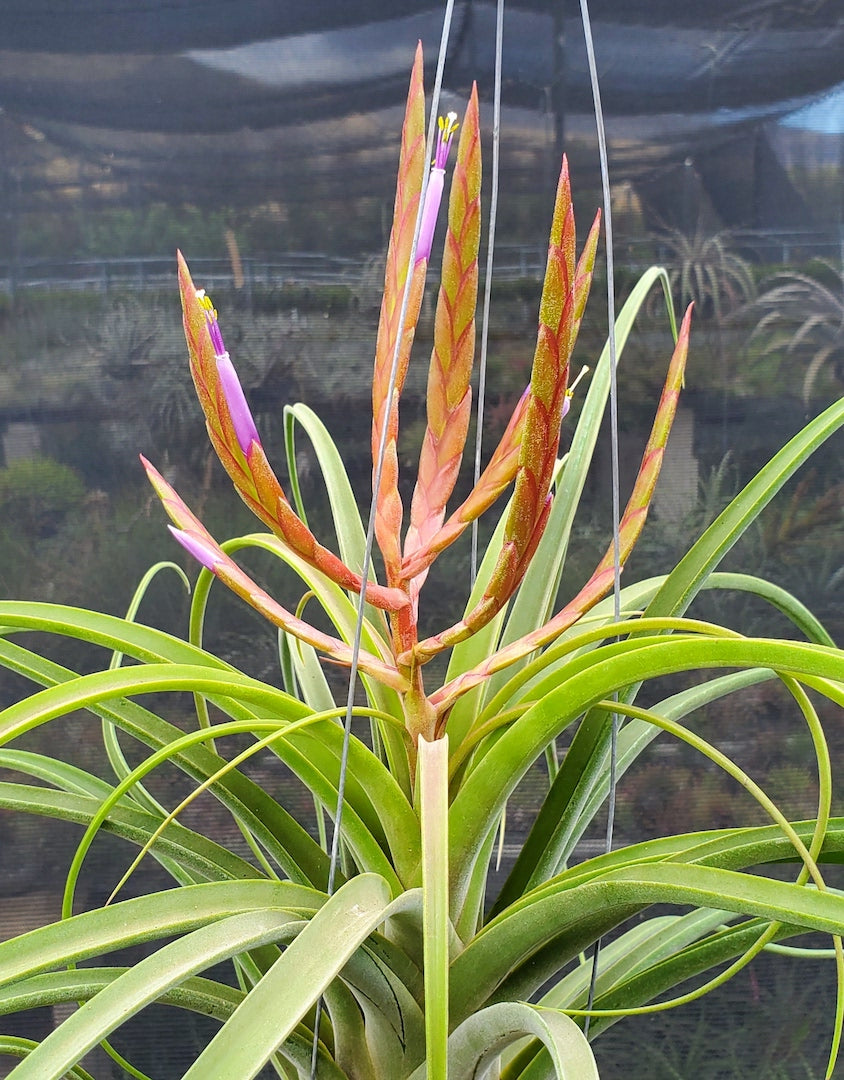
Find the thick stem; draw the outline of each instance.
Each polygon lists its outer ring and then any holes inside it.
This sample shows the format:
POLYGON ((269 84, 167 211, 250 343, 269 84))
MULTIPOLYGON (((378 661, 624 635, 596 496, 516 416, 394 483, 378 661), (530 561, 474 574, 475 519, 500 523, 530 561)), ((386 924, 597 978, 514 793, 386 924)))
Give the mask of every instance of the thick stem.
POLYGON ((415 747, 421 736, 431 742, 435 737, 437 721, 437 713, 425 693, 422 677, 421 665, 415 664, 404 670, 410 686, 403 699, 406 727, 415 747))
POLYGON ((418 740, 419 759, 418 790, 422 845, 423 931, 423 947, 425 1002, 426 1059, 428 1080, 447 1080, 448 1032, 449 1003, 448 998, 449 966, 448 855, 448 740, 446 736, 430 743, 424 736, 418 740))

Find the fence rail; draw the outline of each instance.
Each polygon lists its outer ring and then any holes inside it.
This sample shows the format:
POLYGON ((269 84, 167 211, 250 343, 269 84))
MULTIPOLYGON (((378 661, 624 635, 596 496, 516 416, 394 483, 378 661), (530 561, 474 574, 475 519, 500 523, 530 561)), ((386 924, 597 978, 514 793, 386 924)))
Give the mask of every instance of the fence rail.
MULTIPOLYGON (((0 292, 10 295, 29 289, 74 290, 150 289, 167 287, 173 284, 175 268, 172 256, 142 256, 75 259, 33 258, 0 261, 0 292)), ((344 285, 354 289, 363 274, 372 269, 373 260, 304 253, 286 253, 270 259, 246 257, 242 262, 243 287, 323 286, 344 285)), ((741 230, 730 233, 730 246, 736 253, 755 261, 781 266, 819 256, 844 263, 844 225, 826 230, 741 230)), ((542 245, 499 245, 496 250, 494 275, 497 281, 542 278, 547 252, 542 245)), ((621 236, 616 239, 616 257, 635 270, 655 263, 671 266, 671 248, 658 236, 629 238, 621 236)), ((235 285, 235 274, 228 258, 191 258, 192 273, 210 289, 235 285)))

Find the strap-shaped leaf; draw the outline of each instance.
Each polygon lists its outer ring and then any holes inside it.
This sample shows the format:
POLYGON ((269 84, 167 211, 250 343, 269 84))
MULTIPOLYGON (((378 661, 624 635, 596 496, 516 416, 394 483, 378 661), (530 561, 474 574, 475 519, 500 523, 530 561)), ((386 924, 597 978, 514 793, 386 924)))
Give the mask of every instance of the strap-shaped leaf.
MULTIPOLYGON (((167 682, 167 673, 151 671, 144 665, 82 677, 10 642, 0 642, 0 654, 5 665, 50 688, 11 706, 0 715, 0 744, 49 719, 83 707, 96 716, 103 717, 154 750, 166 746, 183 734, 178 728, 123 695, 131 692, 127 678, 136 692, 167 682)), ((214 784, 213 793, 260 842, 291 878, 323 886, 327 880, 328 856, 294 818, 256 783, 236 770, 214 784)), ((203 746, 195 746, 174 759, 176 764, 194 779, 206 780, 224 764, 223 759, 203 746)), ((263 704, 275 715, 296 719, 306 715, 306 706, 270 687, 263 704)), ((118 638, 124 651, 137 650, 137 639, 168 642, 168 636, 136 624, 125 624, 126 636, 118 638)), ((122 624, 122 620, 94 613, 82 613, 69 624, 73 630, 122 624)), ((225 696, 216 700, 227 713, 240 718, 254 715, 249 709, 225 696)), ((193 672, 217 673, 220 688, 233 685, 225 673, 229 668, 207 666, 193 672)), ((184 646, 184 654, 174 649, 174 653, 201 659, 205 655, 193 646, 184 646)), ((56 627, 53 619, 34 618, 35 625, 56 627)), ((175 675, 175 664, 161 666, 175 675)))
MULTIPOLYGON (((493 997, 524 997, 535 991, 562 966, 610 928, 649 904, 664 903, 723 910, 833 935, 839 933, 844 919, 844 896, 715 866, 672 862, 633 862, 630 852, 624 852, 618 866, 574 884, 562 878, 526 898, 487 927, 452 964, 452 1000, 468 1015, 493 997)), ((748 854, 765 857, 765 851, 756 846, 748 854)), ((841 841, 840 822, 836 829, 838 847, 841 841)), ((744 838, 729 838, 741 844, 744 838)))
POLYGON ((748 668, 767 667, 793 675, 835 700, 840 691, 831 680, 844 680, 844 655, 840 651, 812 644, 761 639, 662 636, 644 645, 644 639, 633 639, 598 649, 575 662, 570 676, 557 682, 492 744, 462 784, 451 806, 451 854, 453 911, 466 889, 475 857, 511 792, 547 745, 576 718, 599 701, 630 684, 679 671, 725 667, 748 668))
POLYGON ((17 1068, 19 1080, 58 1080, 90 1050, 126 1021, 184 979, 242 952, 276 941, 286 925, 300 920, 296 915, 278 910, 270 910, 234 915, 200 928, 165 946, 131 968, 84 1004, 47 1037, 17 1068))
POLYGON ((339 973, 348 959, 386 917, 390 908, 390 892, 386 882, 374 875, 363 875, 348 882, 330 898, 253 989, 184 1075, 183 1080, 205 1080, 212 1076, 229 1076, 247 1080, 255 1076, 339 973))
MULTIPOLYGON (((507 1047, 529 1035, 538 1038, 548 1050, 557 1080, 600 1080, 597 1068, 590 1046, 582 1031, 571 1018, 555 1010, 520 1002, 502 1002, 483 1009, 464 1020, 449 1037, 448 1076, 457 1079, 483 1076, 507 1047)), ((422 1067, 413 1073, 410 1080, 426 1080, 428 1073, 422 1067)))

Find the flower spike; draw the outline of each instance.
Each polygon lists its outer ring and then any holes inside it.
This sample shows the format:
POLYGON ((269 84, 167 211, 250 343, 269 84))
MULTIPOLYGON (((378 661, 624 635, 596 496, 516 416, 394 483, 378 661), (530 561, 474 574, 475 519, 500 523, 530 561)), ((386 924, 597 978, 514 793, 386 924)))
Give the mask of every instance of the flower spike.
POLYGON ((387 435, 379 486, 373 493, 376 508, 375 535, 384 560, 389 586, 394 584, 400 564, 400 535, 403 512, 398 486, 398 401, 403 387, 424 291, 427 259, 418 260, 412 269, 408 302, 403 325, 399 323, 425 168, 425 106, 423 80, 423 57, 420 43, 417 49, 411 76, 402 136, 393 219, 388 248, 376 346, 372 391, 372 424, 371 443, 373 467, 373 486, 382 433, 386 417, 387 435), (397 341, 400 349, 394 392, 389 396, 390 379, 397 341))
MULTIPOLYGON (((430 699, 439 716, 446 715, 457 699, 492 675, 553 641, 574 624, 613 588, 615 547, 611 544, 588 581, 574 598, 548 622, 531 633, 507 645, 433 694, 430 699)), ((684 315, 649 439, 644 452, 639 472, 620 523, 620 563, 623 568, 643 529, 663 460, 683 381, 690 334, 692 310, 691 304, 684 315)), ((420 644, 421 650, 436 640, 420 644)))
MULTIPOLYGON (((481 179, 480 137, 477 88, 473 86, 460 138, 449 203, 448 230, 445 243, 426 398, 427 420, 404 550, 405 561, 437 532, 444 519, 446 504, 454 489, 468 432, 471 404, 470 382, 475 342, 475 314, 478 286, 478 252, 480 241, 480 201, 481 179)), ((424 580, 424 572, 411 581, 411 596, 416 596, 424 580)), ((457 121, 453 112, 440 130, 453 133, 457 121)))
POLYGON ((220 383, 239 445, 244 456, 248 455, 252 442, 260 443, 259 435, 240 382, 229 354, 225 347, 217 318, 217 313, 210 299, 203 290, 197 290, 197 299, 205 310, 208 329, 214 349, 220 383))
MULTIPOLYGON (((242 499, 275 536, 261 539, 318 590, 328 582, 357 594, 389 614, 373 637, 374 651, 360 650, 360 670, 398 693, 410 741, 439 737, 455 701, 489 677, 555 640, 611 589, 615 554, 610 548, 576 598, 542 626, 493 652, 431 694, 424 689, 424 664, 488 626, 515 593, 537 551, 551 513, 561 426, 586 367, 570 382, 570 363, 592 280, 600 222, 597 214, 578 258, 567 160, 563 158, 551 226, 531 377, 486 468, 464 501, 446 518, 446 507, 454 492, 469 427, 479 268, 481 157, 477 91, 474 87, 460 126, 454 113, 440 118, 433 162, 426 159, 422 45, 414 59, 402 132, 396 192, 376 344, 372 394, 373 513, 375 534, 386 573, 386 586, 368 582, 319 543, 289 503, 269 463, 209 297, 195 289, 180 254, 179 279, 191 370, 212 444, 242 499), (495 563, 460 621, 420 642, 417 601, 431 562, 513 484, 513 492, 503 520, 495 563), (449 153, 459 128, 457 156, 451 184, 426 396, 426 425, 403 545, 398 462, 399 400, 406 378, 444 186, 449 153), (317 585, 309 567, 325 576, 317 585)), ((150 479, 172 521, 173 536, 191 556, 272 623, 317 649, 326 660, 349 666, 353 652, 345 641, 320 631, 278 604, 232 560, 159 473, 144 461, 150 479)), ((681 387, 689 333, 689 311, 683 323, 643 462, 619 527, 620 561, 623 566, 639 535, 650 504, 681 387)))
POLYGON ((476 607, 455 625, 415 647, 414 656, 423 663, 437 653, 471 636, 498 613, 518 586, 542 534, 549 515, 549 493, 559 445, 560 427, 565 409, 569 365, 591 283, 601 215, 596 215, 579 261, 575 265, 575 226, 567 160, 563 158, 550 234, 547 265, 539 312, 539 325, 514 488, 506 522, 502 548, 485 593, 476 607))
MULTIPOLYGON (((199 400, 205 414, 210 441, 243 501, 269 529, 303 559, 341 587, 359 593, 362 587, 361 575, 345 565, 337 555, 321 545, 291 507, 267 459, 233 369, 227 374, 230 364, 213 307, 204 293, 195 288, 185 261, 179 253, 179 279, 185 333, 190 359, 191 371, 199 400)), ((383 610, 398 611, 408 606, 409 600, 404 591, 367 583, 366 600, 383 610)))
MULTIPOLYGON (((168 482, 142 455, 141 460, 150 481, 175 527, 169 526, 175 538, 186 550, 233 592, 255 609, 271 623, 312 646, 335 662, 347 666, 351 664, 352 650, 345 642, 317 629, 286 609, 261 588, 217 543, 202 523, 192 512, 168 482)), ((359 662, 361 670, 384 684, 400 691, 407 690, 406 682, 395 667, 373 654, 363 649, 359 662)))

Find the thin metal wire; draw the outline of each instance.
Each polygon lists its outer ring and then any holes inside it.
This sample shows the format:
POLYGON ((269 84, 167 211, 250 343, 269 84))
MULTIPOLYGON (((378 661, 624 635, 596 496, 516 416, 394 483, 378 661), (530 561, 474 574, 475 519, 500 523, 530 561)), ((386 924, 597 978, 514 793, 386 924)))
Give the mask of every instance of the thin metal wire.
MULTIPOLYGON (((365 589, 362 589, 358 600, 349 679, 338 785, 337 806, 333 825, 327 890, 329 896, 333 893, 339 856, 341 831, 350 738, 365 607, 365 589)), ((399 330, 393 355, 386 400, 391 401, 395 389, 403 336, 402 331, 408 307, 412 275, 429 175, 429 171, 426 166, 423 181, 409 259, 409 264, 398 321, 399 330)), ((454 0, 446 0, 445 11, 432 99, 426 147, 426 162, 432 159, 437 122, 437 116, 448 43, 451 28, 454 0)), ((361 577, 364 584, 368 579, 372 560, 375 526, 377 493, 380 488, 389 424, 389 409, 385 409, 373 479, 373 495, 370 508, 361 577)), ((312 1080, 316 1078, 320 1024, 323 1008, 323 999, 319 998, 316 1009, 310 1075, 312 1080)))
MULTIPOLYGON (((602 183, 607 266, 608 335, 610 360, 610 408, 613 544, 614 577, 613 586, 613 606, 615 621, 620 620, 620 502, 619 457, 615 323, 615 294, 612 214, 606 138, 599 83, 588 5, 588 0, 579 0, 588 60, 596 124, 602 183)), ((608 813, 605 849, 608 853, 612 849, 616 799, 618 716, 613 714, 611 721, 610 761, 608 813)), ((601 944, 600 938, 595 944, 587 1005, 590 1010, 594 1002, 601 944)), ((584 1033, 588 1036, 590 1020, 588 1014, 584 1021, 584 1033)))
MULTIPOLYGON (((492 170, 486 268, 479 365, 479 376, 476 421, 474 472, 474 484, 478 483, 481 471, 483 431, 486 388, 488 335, 498 198, 503 37, 504 0, 497 0, 495 63, 492 144, 492 170)), ((477 518, 472 523, 471 541, 470 590, 474 585, 478 567, 478 542, 479 524, 477 518)))

